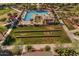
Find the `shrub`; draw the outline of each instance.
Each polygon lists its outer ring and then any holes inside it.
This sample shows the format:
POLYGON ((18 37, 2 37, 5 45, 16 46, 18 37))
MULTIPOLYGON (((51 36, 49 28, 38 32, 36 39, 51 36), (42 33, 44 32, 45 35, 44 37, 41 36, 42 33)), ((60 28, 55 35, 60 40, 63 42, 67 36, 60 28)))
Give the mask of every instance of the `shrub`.
POLYGON ((74 50, 70 48, 59 48, 55 50, 60 56, 77 56, 77 52, 74 50))
POLYGON ((3 45, 10 45, 14 43, 15 42, 15 38, 11 35, 9 35, 3 43, 3 45))
POLYGON ((27 46, 26 48, 28 52, 31 52, 33 48, 32 46, 27 46))
POLYGON ((47 46, 43 49, 46 51, 50 51, 51 50, 50 46, 47 46))

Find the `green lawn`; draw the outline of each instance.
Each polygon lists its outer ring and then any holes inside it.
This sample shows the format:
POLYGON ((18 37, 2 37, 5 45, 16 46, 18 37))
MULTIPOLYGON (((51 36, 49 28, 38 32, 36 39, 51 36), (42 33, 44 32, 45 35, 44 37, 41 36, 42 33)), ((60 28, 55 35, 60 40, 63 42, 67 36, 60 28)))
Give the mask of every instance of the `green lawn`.
POLYGON ((4 32, 8 29, 6 27, 2 26, 0 26, 0 32, 4 32))
MULTIPOLYGON (((59 31, 50 32, 51 33, 48 32, 46 32, 50 34, 49 35, 55 36, 61 36, 59 37, 47 37, 33 38, 16 38, 16 36, 29 36, 42 35, 47 35, 49 34, 47 34, 44 32, 31 32, 25 33, 27 32, 23 33, 16 33, 16 31, 21 30, 46 30, 48 29, 44 26, 43 28, 42 26, 38 27, 28 26, 26 27, 19 27, 15 29, 11 32, 11 36, 12 34, 15 38, 15 42, 14 43, 15 45, 28 44, 46 44, 59 43, 70 43, 71 42, 69 38, 68 38, 66 34, 63 30, 61 26, 61 28, 61 30, 59 31)), ((51 27, 57 28, 58 27, 59 30, 60 28, 59 29, 60 26, 56 26, 57 27, 54 26, 51 27)), ((56 30, 57 30, 57 29, 56 28, 56 30)))
POLYGON ((28 26, 26 27, 19 27, 13 30, 12 33, 13 34, 15 35, 13 36, 17 36, 21 35, 25 36, 34 35, 45 35, 41 32, 37 32, 31 33, 32 32, 26 33, 27 32, 23 33, 16 33, 17 31, 22 30, 45 30, 47 28, 40 26, 42 27, 38 27, 28 26))
POLYGON ((3 9, 0 9, 0 15, 2 15, 11 11, 13 9, 7 8, 3 9))
POLYGON ((15 37, 16 36, 29 36, 32 35, 30 36, 37 35, 45 35, 41 32, 36 32, 30 33, 32 32, 26 33, 27 32, 23 33, 13 33, 15 37))
POLYGON ((27 26, 25 27, 19 27, 14 29, 14 31, 25 30, 45 30, 46 29, 45 26, 37 26, 39 27, 31 26, 27 26))
POLYGON ((62 42, 63 43, 67 43, 71 42, 65 31, 62 29, 62 30, 57 32, 53 32, 52 35, 57 35, 61 37, 55 37, 55 40, 61 43, 62 42))

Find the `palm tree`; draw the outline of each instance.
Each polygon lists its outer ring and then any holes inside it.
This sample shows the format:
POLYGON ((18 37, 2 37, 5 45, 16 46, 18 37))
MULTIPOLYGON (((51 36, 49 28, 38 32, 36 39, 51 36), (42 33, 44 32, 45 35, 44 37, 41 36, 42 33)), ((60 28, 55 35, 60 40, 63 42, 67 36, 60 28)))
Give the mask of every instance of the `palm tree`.
POLYGON ((7 14, 9 22, 13 20, 10 19, 12 18, 12 14, 10 13, 7 14))
POLYGON ((19 15, 16 13, 14 13, 13 16, 16 17, 19 15))

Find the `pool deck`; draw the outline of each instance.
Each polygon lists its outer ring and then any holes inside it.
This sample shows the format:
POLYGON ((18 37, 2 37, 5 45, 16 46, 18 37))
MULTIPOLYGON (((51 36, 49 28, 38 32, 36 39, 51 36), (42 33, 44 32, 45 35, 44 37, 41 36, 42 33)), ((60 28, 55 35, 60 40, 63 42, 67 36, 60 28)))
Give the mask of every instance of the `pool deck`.
POLYGON ((46 19, 53 19, 54 18, 54 14, 53 16, 52 12, 48 12, 48 14, 35 14, 32 15, 32 19, 35 20, 35 17, 38 15, 38 16, 42 16, 42 18, 43 18, 41 22, 38 23, 34 22, 33 23, 29 20, 30 21, 24 20, 27 13, 28 12, 23 12, 25 13, 21 16, 23 16, 22 19, 23 19, 22 22, 18 23, 24 25, 32 25, 37 24, 42 25, 43 24, 42 21, 44 21, 46 19))

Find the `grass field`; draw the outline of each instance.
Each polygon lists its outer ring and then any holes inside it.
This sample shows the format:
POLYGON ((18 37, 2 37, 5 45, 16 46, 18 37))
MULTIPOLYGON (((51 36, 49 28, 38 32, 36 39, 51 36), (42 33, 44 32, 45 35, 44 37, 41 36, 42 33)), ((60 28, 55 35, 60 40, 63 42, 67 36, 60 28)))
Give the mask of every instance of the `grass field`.
MULTIPOLYGON (((19 27, 14 29, 14 30, 11 32, 11 35, 13 35, 15 37, 16 40, 15 41, 14 43, 15 45, 21 45, 21 44, 52 44, 52 43, 70 43, 71 42, 70 39, 67 36, 63 29, 62 29, 62 27, 59 26, 50 26, 50 27, 53 27, 53 29, 56 29, 57 30, 57 28, 62 30, 61 31, 54 31, 54 32, 29 32, 27 33, 26 31, 25 33, 16 33, 16 31, 19 31, 19 30, 49 30, 47 29, 47 26, 40 26, 41 27, 27 26, 27 27, 19 27), (40 38, 16 38, 16 36, 35 36, 35 35, 52 35, 52 36, 59 36, 59 37, 40 37, 40 38)), ((49 27, 49 26, 48 27, 49 27)))
POLYGON ((2 15, 11 11, 13 9, 7 8, 3 9, 0 10, 0 15, 2 15))

